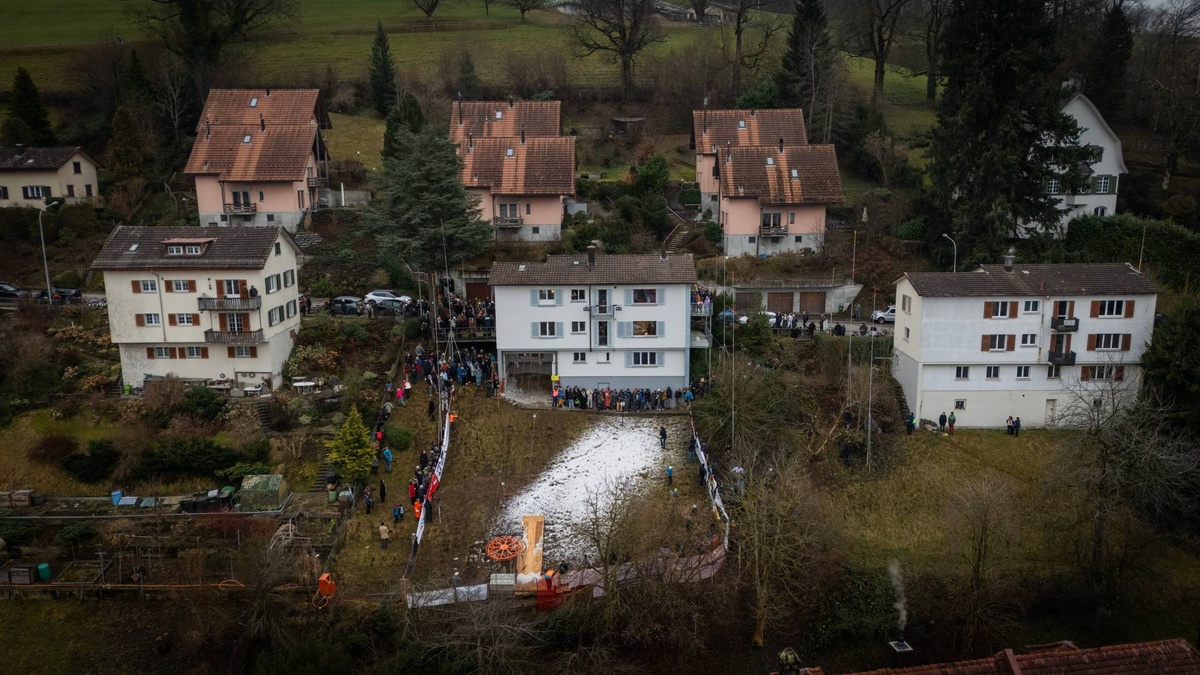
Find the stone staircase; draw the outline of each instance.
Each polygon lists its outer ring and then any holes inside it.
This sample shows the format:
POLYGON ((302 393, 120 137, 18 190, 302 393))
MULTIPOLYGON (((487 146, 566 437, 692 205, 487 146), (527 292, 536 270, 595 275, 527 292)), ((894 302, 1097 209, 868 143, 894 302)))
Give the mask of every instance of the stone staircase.
POLYGON ((265 431, 270 431, 269 425, 270 419, 269 411, 270 407, 270 399, 256 401, 254 404, 256 415, 261 427, 265 431))
POLYGON ((667 252, 672 254, 683 252, 683 244, 692 232, 703 227, 703 224, 691 221, 684 218, 672 209, 668 209, 668 213, 670 220, 676 225, 664 243, 667 252))
POLYGON ((327 455, 323 453, 321 459, 317 475, 307 491, 311 493, 322 493, 326 492, 326 477, 330 472, 330 467, 327 455))

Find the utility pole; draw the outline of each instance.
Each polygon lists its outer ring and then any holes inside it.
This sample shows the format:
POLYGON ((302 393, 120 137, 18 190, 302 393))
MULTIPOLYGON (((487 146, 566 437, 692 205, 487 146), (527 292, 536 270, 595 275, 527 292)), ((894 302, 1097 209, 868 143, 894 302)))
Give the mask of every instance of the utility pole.
POLYGON ((874 357, 875 336, 871 336, 871 356, 869 378, 868 409, 867 424, 868 428, 867 447, 867 467, 868 473, 871 469, 871 458, 873 427, 873 378, 875 361, 880 360, 892 360, 893 357, 874 357))

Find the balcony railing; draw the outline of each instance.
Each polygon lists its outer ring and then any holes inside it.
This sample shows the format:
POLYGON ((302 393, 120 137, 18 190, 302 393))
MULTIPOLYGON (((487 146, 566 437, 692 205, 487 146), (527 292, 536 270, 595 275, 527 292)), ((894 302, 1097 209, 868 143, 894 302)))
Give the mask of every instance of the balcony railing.
POLYGON ((781 237, 786 236, 788 233, 787 225, 775 226, 762 225, 760 228, 760 236, 781 237))
POLYGON ((518 228, 522 226, 523 222, 523 216, 507 217, 498 216, 493 218, 493 221, 496 226, 502 228, 518 228))
POLYGON ((240 298, 214 298, 202 297, 198 299, 199 307, 200 311, 231 311, 254 310, 261 308, 262 301, 262 297, 240 298))
POLYGON ((1075 351, 1067 351, 1065 352, 1049 352, 1048 360, 1051 365, 1064 366, 1071 366, 1075 365, 1076 355, 1075 351))
POLYGON ((591 305, 587 306, 587 311, 593 316, 612 316, 614 313, 615 306, 611 304, 600 305, 591 305))
POLYGON ((712 312, 712 303, 691 303, 691 315, 694 317, 710 316, 712 312))
POLYGON ((1056 332, 1077 332, 1079 328, 1079 320, 1075 318, 1052 317, 1051 324, 1051 329, 1056 332))
POLYGON ((248 215, 256 213, 256 203, 251 203, 249 204, 224 204, 224 213, 235 215, 248 215))
POLYGON ((237 332, 208 330, 205 331, 205 341, 207 344, 230 345, 257 345, 263 341, 263 331, 259 328, 258 330, 237 332))
POLYGON ((328 186, 329 181, 327 176, 309 176, 307 179, 308 187, 312 188, 328 186))

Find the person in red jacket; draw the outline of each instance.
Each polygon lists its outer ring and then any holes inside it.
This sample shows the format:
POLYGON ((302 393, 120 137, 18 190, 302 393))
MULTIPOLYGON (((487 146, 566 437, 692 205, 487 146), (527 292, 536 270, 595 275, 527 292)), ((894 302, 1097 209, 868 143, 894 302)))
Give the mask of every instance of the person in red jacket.
POLYGON ((408 487, 409 500, 416 500, 417 487, 414 479, 410 479, 408 487))

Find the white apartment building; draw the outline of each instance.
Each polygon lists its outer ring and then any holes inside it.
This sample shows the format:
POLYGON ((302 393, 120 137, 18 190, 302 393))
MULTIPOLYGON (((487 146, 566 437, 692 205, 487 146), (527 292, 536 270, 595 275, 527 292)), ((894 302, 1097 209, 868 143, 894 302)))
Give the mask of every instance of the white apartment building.
POLYGON ((124 383, 139 387, 147 379, 171 375, 184 379, 225 381, 238 388, 265 384, 274 389, 282 384, 282 370, 300 328, 297 276, 302 254, 290 234, 280 226, 253 228, 183 227, 119 227, 111 234, 91 268, 104 273, 112 342, 119 347, 124 383))
POLYGON ((557 376, 563 386, 618 389, 688 387, 691 345, 692 289, 697 277, 691 254, 651 255, 595 255, 594 251, 586 255, 551 255, 543 262, 494 262, 489 280, 496 304, 497 329, 496 338, 498 364, 502 364, 506 386, 513 386, 521 375, 557 376))
POLYGON ((908 273, 897 280, 893 375, 900 382, 909 407, 921 419, 936 420, 941 413, 955 412, 958 426, 991 428, 1003 426, 1009 416, 1020 417, 1024 427, 1054 426, 1099 388, 1134 393, 1140 373, 1138 363, 1152 336, 1158 289, 1154 283, 1127 264, 1014 264, 1009 256, 1004 265, 984 265, 970 273, 908 273))

